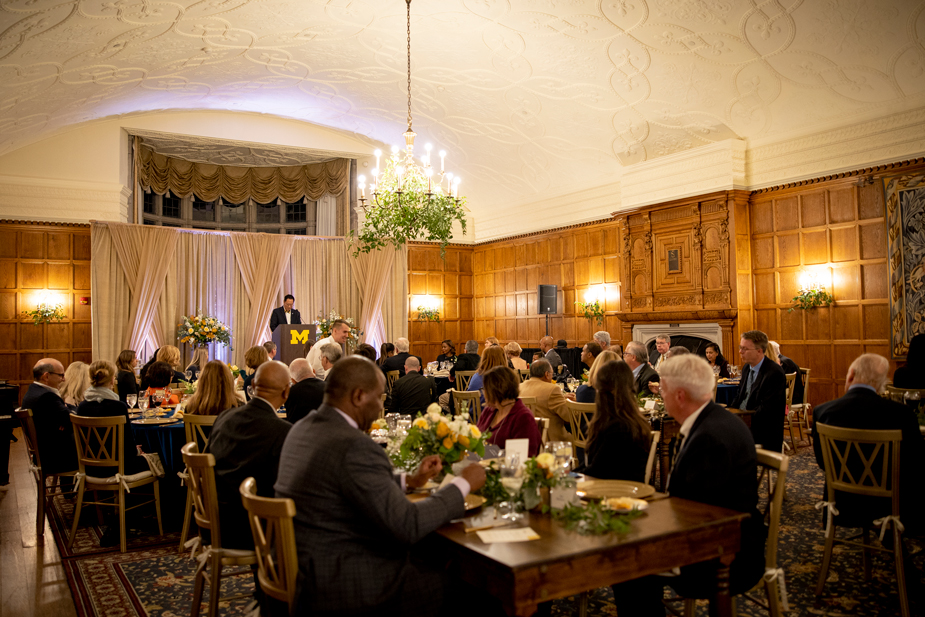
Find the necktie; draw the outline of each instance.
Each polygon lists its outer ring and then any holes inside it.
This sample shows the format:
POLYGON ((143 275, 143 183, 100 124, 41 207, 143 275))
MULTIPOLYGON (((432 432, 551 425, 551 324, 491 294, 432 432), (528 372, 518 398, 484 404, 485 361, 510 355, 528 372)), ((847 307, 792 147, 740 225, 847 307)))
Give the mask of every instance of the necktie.
POLYGON ((679 436, 674 455, 672 461, 671 467, 674 468, 676 464, 680 454, 686 435, 682 433, 679 436))
POLYGON ((750 368, 749 371, 749 376, 747 382, 747 386, 745 396, 742 402, 744 408, 748 409, 744 407, 748 402, 753 384, 755 379, 756 371, 750 368))

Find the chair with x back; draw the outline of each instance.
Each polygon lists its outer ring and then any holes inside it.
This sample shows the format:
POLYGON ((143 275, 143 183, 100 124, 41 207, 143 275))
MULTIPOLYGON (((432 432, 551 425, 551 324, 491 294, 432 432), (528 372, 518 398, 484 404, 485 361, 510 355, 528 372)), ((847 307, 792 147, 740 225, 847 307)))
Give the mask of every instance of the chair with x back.
POLYGON ((476 371, 461 371, 457 370, 455 373, 455 389, 458 391, 467 391, 469 383, 473 375, 475 375, 476 371))
POLYGON ((789 431, 790 439, 790 446, 785 441, 783 444, 784 449, 791 448, 795 451, 798 447, 794 437, 792 424, 790 414, 790 409, 795 385, 796 373, 790 373, 785 375, 786 381, 786 393, 785 416, 784 427, 789 431))
MULTIPOLYGON (((185 415, 184 424, 186 443, 195 442, 199 452, 203 452, 208 442, 212 427, 218 416, 210 415, 185 415)), ((192 515, 193 504, 191 489, 187 483, 187 496, 179 548, 182 553, 186 547, 192 515)), ((178 473, 185 484, 188 478, 188 471, 178 473)))
POLYGON ((481 400, 481 391, 475 391, 471 392, 454 390, 452 393, 453 404, 457 414, 466 411, 469 415, 469 422, 473 424, 477 424, 482 411, 481 400))
POLYGON ((582 403, 566 400, 566 407, 569 413, 569 421, 572 438, 573 448, 573 453, 577 458, 577 448, 586 449, 588 437, 587 430, 596 408, 595 403, 582 403))
POLYGON ((296 511, 294 501, 287 498, 266 498, 257 496, 256 480, 250 476, 242 482, 239 489, 244 507, 247 513, 254 541, 258 568, 258 579, 263 593, 288 604, 289 616, 295 615, 296 599, 296 582, 298 571, 298 561, 293 521, 296 511))

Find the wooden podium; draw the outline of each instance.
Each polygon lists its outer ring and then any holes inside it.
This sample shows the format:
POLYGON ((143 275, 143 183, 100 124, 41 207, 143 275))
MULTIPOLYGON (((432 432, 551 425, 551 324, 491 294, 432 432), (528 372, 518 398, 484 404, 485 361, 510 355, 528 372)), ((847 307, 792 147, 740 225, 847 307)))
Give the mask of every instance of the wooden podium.
POLYGON ((275 359, 283 362, 288 365, 294 360, 301 357, 305 357, 304 348, 305 343, 310 339, 316 339, 316 326, 313 324, 280 324, 272 334, 272 339, 277 347, 277 354, 275 359))

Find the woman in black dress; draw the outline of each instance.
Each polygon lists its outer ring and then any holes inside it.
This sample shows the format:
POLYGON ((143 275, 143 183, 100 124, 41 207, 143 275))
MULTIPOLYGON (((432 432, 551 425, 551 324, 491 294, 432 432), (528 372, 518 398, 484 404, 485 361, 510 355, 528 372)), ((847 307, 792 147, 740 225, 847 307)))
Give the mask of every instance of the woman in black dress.
POLYGON ((115 365, 117 370, 116 381, 119 401, 126 403, 126 396, 131 395, 137 396, 139 389, 134 370, 138 363, 137 356, 133 350, 123 350, 120 354, 115 365))
POLYGON ((447 361, 455 364, 457 355, 455 348, 451 340, 447 339, 442 341, 441 348, 442 353, 437 358, 437 362, 443 362, 447 361))

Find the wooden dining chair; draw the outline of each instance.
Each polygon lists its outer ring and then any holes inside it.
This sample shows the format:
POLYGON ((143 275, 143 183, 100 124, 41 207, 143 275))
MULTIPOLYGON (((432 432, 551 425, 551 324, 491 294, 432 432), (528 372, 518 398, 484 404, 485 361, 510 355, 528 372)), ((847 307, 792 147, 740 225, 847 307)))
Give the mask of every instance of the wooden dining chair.
POLYGON ((566 407, 568 411, 573 447, 573 456, 577 456, 577 448, 587 449, 587 428, 595 411, 596 406, 595 403, 580 403, 568 400, 566 400, 566 407))
POLYGON ((907 592, 902 549, 903 527, 900 521, 900 444, 903 436, 901 430, 875 430, 842 428, 819 423, 815 425, 816 439, 820 439, 825 473, 827 516, 823 559, 816 587, 816 596, 822 595, 828 574, 835 542, 861 547, 865 578, 868 582, 871 576, 869 550, 893 552, 901 613, 903 617, 909 617, 911 613, 907 592), (836 491, 875 498, 888 498, 891 504, 890 515, 863 526, 860 534, 846 539, 836 538, 836 521, 832 508, 841 510, 840 514, 849 514, 836 505, 836 491), (881 535, 885 532, 887 526, 892 526, 893 538, 893 549, 871 546, 869 539, 870 527, 882 524, 881 535), (860 536, 861 544, 855 541, 860 536))
POLYGON ((661 434, 660 430, 651 432, 649 453, 647 459, 644 482, 646 484, 650 484, 655 465, 654 465, 660 441, 661 434))
POLYGON ((789 446, 785 440, 783 443, 783 448, 795 451, 798 447, 794 437, 792 423, 790 417, 790 410, 796 378, 796 373, 790 373, 785 375, 786 381, 786 396, 785 411, 784 428, 789 432, 790 438, 789 446))
POLYGON ((72 415, 70 419, 73 428, 77 450, 79 472, 77 476, 77 498, 72 526, 67 548, 72 548, 83 505, 92 505, 118 508, 120 536, 120 551, 124 553, 127 549, 125 518, 126 512, 151 503, 155 503, 159 534, 163 536, 158 479, 149 469, 129 476, 124 473, 123 449, 126 418, 122 416, 102 417, 87 417, 72 415), (126 494, 132 490, 151 484, 154 498, 126 508, 126 494), (98 501, 84 501, 85 491, 113 493, 112 502, 102 498, 98 501), (88 468, 105 470, 115 468, 117 473, 107 477, 86 476, 88 468))
POLYGON ((258 579, 262 593, 288 604, 289 616, 295 615, 296 603, 296 583, 298 572, 298 561, 293 521, 296 511, 294 501, 287 498, 267 498, 257 496, 256 481, 252 476, 243 481, 239 488, 243 504, 247 513, 254 542, 258 568, 258 579))
POLYGON ((400 377, 400 373, 397 369, 392 371, 386 371, 386 374, 388 391, 391 392, 394 384, 400 377))
POLYGON ((37 435, 31 409, 20 408, 15 410, 15 415, 20 421, 30 463, 30 469, 35 479, 37 490, 36 537, 38 545, 44 545, 45 513, 47 504, 56 496, 74 494, 77 489, 65 491, 60 486, 60 477, 74 477, 78 472, 77 468, 71 471, 58 473, 48 473, 43 470, 39 452, 37 435), (47 485, 50 477, 53 481, 52 486, 47 485))
POLYGON ((791 417, 791 423, 796 422, 800 436, 801 442, 807 436, 809 436, 809 443, 812 444, 812 436, 810 424, 812 407, 809 403, 810 381, 810 375, 811 369, 805 368, 799 368, 800 375, 804 386, 803 393, 802 403, 792 404, 789 409, 789 414, 791 417))
POLYGON ((535 417, 536 424, 541 436, 541 444, 546 444, 548 440, 548 435, 550 420, 549 418, 535 417))
POLYGON ((476 371, 455 371, 455 389, 458 391, 467 391, 469 383, 473 375, 475 375, 476 371))
POLYGON ((529 368, 527 369, 518 369, 518 372, 520 377, 520 381, 523 382, 529 380, 530 376, 530 372, 529 368))
MULTIPOLYGON (((206 415, 185 415, 184 420, 184 426, 186 443, 195 442, 200 452, 204 451, 209 439, 211 429, 218 416, 206 415)), ((187 484, 187 494, 184 518, 179 545, 179 552, 183 552, 187 541, 192 516, 193 502, 191 489, 187 482, 188 478, 188 470, 177 473, 183 482, 187 484)))
POLYGON ((456 413, 460 413, 464 407, 469 415, 469 422, 472 424, 477 424, 482 411, 481 402, 481 391, 475 391, 471 392, 452 390, 453 403, 456 413))
MULTIPOLYGON (((208 612, 208 617, 217 617, 220 598, 221 578, 250 573, 250 566, 257 563, 256 552, 251 550, 231 549, 223 548, 221 534, 220 517, 214 471, 215 459, 211 453, 200 454, 196 442, 189 442, 181 448, 182 457, 187 468, 188 478, 187 483, 192 492, 194 508, 194 517, 199 529, 200 548, 204 551, 194 576, 194 584, 191 617, 199 617, 205 582, 207 578, 210 586, 210 594, 208 612), (203 542, 202 530, 208 530, 211 544, 205 546, 203 542), (227 571, 232 566, 240 569, 227 571)), ((238 595, 224 600, 238 599, 246 596, 238 595)))
POLYGON ((521 402, 527 407, 536 415, 537 398, 529 396, 519 396, 521 402))

